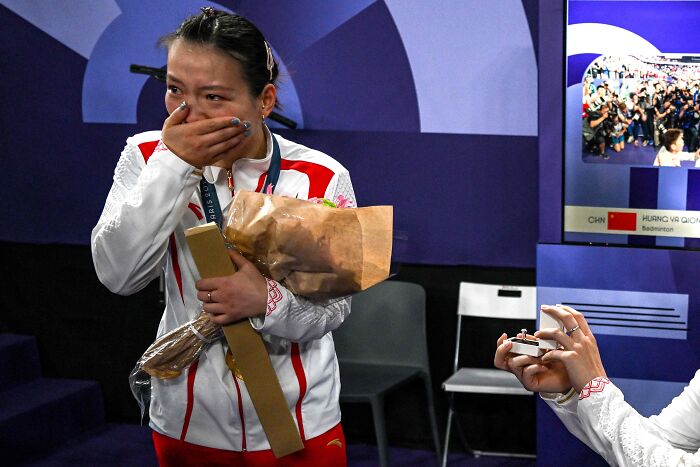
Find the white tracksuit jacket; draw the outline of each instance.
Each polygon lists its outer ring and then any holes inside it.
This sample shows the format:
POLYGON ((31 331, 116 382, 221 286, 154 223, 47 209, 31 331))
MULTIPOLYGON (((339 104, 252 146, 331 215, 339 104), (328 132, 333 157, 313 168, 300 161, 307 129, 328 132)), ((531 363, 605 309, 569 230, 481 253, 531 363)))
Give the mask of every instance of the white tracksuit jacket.
MULTIPOLYGON (((128 138, 114 173, 114 180, 101 216, 92 233, 91 244, 94 264, 100 280, 114 293, 128 295, 142 289, 165 269, 166 287, 166 307, 158 329, 159 336, 195 318, 201 310, 201 303, 196 297, 195 283, 199 276, 184 237, 185 229, 204 223, 199 192, 200 177, 194 172, 195 168, 174 155, 160 141, 160 131, 151 131, 128 138)), ((304 440, 325 432, 341 421, 338 399, 340 387, 338 368, 331 331, 337 328, 350 312, 350 299, 318 303, 295 296, 279 284, 270 282, 266 317, 251 319, 251 323, 262 335, 292 415, 304 440)), ((224 361, 226 342, 218 342, 210 347, 192 367, 178 378, 162 381, 152 377, 151 427, 160 433, 195 444, 227 450, 262 450, 270 448, 243 381, 234 377, 224 361)), ((275 135, 281 150, 281 170, 275 194, 304 199, 319 197, 335 200, 340 195, 356 202, 348 171, 331 157, 275 135)), ((266 159, 240 159, 233 164, 234 190, 260 190, 273 153, 269 130, 266 159)), ((203 175, 214 184, 224 214, 232 199, 225 170, 207 166, 203 175)))

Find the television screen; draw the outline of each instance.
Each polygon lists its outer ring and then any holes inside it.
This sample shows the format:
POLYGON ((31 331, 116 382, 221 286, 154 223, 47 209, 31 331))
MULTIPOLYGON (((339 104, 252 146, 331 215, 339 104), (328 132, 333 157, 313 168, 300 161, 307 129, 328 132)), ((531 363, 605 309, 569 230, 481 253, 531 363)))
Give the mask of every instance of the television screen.
POLYGON ((564 242, 690 248, 700 248, 700 169, 700 142, 698 136, 700 120, 700 30, 696 26, 700 21, 700 3, 693 1, 631 1, 569 0, 565 50, 566 56, 564 195, 564 242))

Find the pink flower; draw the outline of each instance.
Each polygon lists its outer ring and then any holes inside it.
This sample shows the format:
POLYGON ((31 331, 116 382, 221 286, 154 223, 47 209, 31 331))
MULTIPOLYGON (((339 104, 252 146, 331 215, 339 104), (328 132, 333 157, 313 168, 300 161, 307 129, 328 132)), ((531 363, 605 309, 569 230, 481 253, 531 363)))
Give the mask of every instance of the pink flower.
POLYGON ((338 196, 335 203, 338 208, 348 208, 353 207, 353 201, 345 197, 341 194, 342 195, 338 195, 338 196))
POLYGON ((339 195, 335 203, 325 198, 320 198, 316 197, 308 199, 308 201, 316 204, 320 204, 331 207, 338 208, 347 208, 353 206, 353 202, 349 199, 343 196, 344 195, 339 195))

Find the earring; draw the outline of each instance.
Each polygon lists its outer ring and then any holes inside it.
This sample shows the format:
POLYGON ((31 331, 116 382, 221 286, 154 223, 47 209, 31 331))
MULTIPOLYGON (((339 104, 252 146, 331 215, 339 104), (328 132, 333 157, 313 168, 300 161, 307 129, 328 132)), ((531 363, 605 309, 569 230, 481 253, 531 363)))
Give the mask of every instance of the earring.
MULTIPOLYGON (((263 114, 261 114, 261 118, 264 123, 265 120, 265 115, 263 114)), ((262 108, 263 112, 265 108, 265 105, 263 105, 262 108)))

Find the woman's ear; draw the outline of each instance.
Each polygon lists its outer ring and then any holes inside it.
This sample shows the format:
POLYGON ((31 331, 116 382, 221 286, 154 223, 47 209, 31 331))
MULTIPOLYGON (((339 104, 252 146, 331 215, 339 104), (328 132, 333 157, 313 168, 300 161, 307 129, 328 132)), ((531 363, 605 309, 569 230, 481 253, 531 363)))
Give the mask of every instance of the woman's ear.
POLYGON ((276 103, 276 88, 273 84, 269 83, 262 89, 261 95, 261 115, 263 118, 267 118, 274 108, 276 103))

